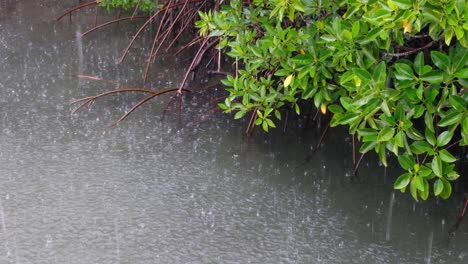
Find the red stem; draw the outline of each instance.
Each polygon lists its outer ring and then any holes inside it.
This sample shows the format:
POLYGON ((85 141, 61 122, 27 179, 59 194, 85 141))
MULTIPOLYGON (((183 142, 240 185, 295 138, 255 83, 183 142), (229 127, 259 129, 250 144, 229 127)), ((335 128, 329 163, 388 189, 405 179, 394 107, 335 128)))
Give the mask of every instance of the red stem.
POLYGON ((146 16, 133 16, 129 17, 126 17, 112 20, 94 27, 87 31, 81 34, 81 36, 84 36, 96 30, 111 24, 130 19, 135 19, 146 18, 146 16))
POLYGON ((69 14, 70 14, 75 11, 83 8, 89 6, 98 4, 98 1, 92 1, 94 2, 90 2, 79 5, 72 8, 68 10, 56 19, 58 21, 59 21, 65 16, 69 14))

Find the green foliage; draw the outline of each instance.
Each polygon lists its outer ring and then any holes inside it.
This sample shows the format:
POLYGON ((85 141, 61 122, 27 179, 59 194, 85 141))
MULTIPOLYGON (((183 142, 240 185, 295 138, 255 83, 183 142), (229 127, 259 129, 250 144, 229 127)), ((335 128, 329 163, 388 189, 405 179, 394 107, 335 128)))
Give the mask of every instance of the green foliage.
POLYGON ((138 5, 139 9, 144 12, 149 12, 153 11, 156 6, 157 1, 151 0, 101 0, 99 4, 102 7, 109 9, 121 8, 126 9, 134 8, 138 5))
POLYGON ((362 143, 359 152, 364 153, 372 151, 377 153, 382 163, 387 166, 387 152, 396 155, 401 166, 406 172, 395 181, 394 188, 404 192, 409 185, 411 195, 417 200, 428 198, 431 184, 434 195, 447 199, 451 193, 451 182, 460 177, 455 168, 456 157, 451 152, 453 146, 468 146, 468 89, 468 22, 465 18, 468 10, 464 0, 350 0, 344 1, 322 0, 277 0, 271 1, 255 0, 248 5, 239 0, 233 0, 215 12, 200 13, 201 20, 196 23, 202 35, 219 38, 218 48, 225 50, 227 55, 233 58, 239 69, 234 76, 228 76, 223 82, 230 95, 219 105, 226 113, 235 112, 235 119, 241 118, 250 112, 255 119, 254 123, 267 131, 275 126, 275 119, 281 119, 280 107, 290 106, 299 114, 298 100, 306 100, 311 102, 324 113, 328 110, 332 115, 331 126, 345 125, 362 143))

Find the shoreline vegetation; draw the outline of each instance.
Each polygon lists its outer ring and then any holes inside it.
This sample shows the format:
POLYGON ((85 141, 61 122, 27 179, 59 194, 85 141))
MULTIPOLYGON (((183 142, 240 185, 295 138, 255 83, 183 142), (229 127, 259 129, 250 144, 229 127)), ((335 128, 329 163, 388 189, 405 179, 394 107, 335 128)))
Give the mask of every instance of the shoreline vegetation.
MULTIPOLYGON (((403 192, 408 190, 415 200, 426 200, 431 195, 446 199, 450 198, 453 183, 460 178, 461 170, 466 162, 465 151, 468 144, 468 19, 468 7, 463 0, 370 0, 366 1, 354 0, 272 0, 231 1, 183 0, 98 0, 79 4, 63 13, 59 20, 83 8, 118 9, 118 17, 92 27, 83 36, 121 21, 146 20, 138 29, 123 52, 120 63, 124 62, 135 40, 151 25, 157 29, 146 58, 143 79, 147 79, 152 64, 158 55, 173 49, 185 31, 194 36, 185 44, 178 43, 176 54, 190 47, 197 47, 191 63, 179 86, 162 91, 125 87, 96 76, 79 75, 75 77, 113 83, 118 88, 104 93, 75 100, 71 103, 77 106, 73 112, 90 106, 96 99, 113 94, 132 92, 147 93, 146 97, 133 106, 114 125, 118 124, 141 105, 165 93, 172 93, 166 107, 174 103, 181 109, 183 93, 191 90, 186 87, 190 73, 195 72, 203 59, 209 60, 213 69, 208 72, 224 75, 225 96, 220 98, 218 106, 224 112, 233 114, 234 119, 249 119, 246 134, 250 134, 258 127, 266 132, 276 127, 288 110, 300 115, 305 107, 312 106, 329 121, 319 141, 319 147, 330 127, 347 126, 352 137, 354 172, 358 170, 361 160, 367 153, 375 152, 386 167, 389 155, 395 156, 404 172, 395 181, 394 188, 403 192), (233 73, 227 73, 220 70, 223 55, 229 57, 233 64, 233 73)), ((462 218, 468 205, 465 198, 460 217, 462 218)))

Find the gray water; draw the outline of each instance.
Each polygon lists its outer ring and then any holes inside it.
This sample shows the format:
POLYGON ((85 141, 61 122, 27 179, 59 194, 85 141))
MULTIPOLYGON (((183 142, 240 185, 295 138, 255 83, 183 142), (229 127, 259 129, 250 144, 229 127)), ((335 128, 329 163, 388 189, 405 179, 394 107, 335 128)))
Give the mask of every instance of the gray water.
MULTIPOLYGON (((131 86, 141 86, 142 63, 149 39, 148 35, 142 36, 124 65, 115 64, 139 23, 122 23, 81 38, 79 34, 94 25, 94 8, 59 22, 52 20, 78 1, 24 0, 20 1, 2 0, 0 4, 0 263, 127 263, 131 264, 144 263, 468 263, 468 225, 465 220, 453 237, 446 234, 454 220, 461 201, 459 195, 447 201, 430 200, 424 203, 415 203, 408 195, 392 191, 392 182, 400 172, 391 166, 385 170, 373 157, 365 158, 358 178, 351 177, 351 142, 343 131, 335 130, 327 136, 322 150, 313 153, 310 148, 321 134, 319 129, 302 129, 304 121, 292 120, 284 134, 278 129, 269 134, 259 133, 248 139, 241 136, 246 124, 220 114, 209 114, 215 105, 208 101, 220 95, 220 91, 194 93, 185 98, 180 120, 173 106, 161 122, 162 110, 169 97, 161 97, 144 106, 117 127, 109 129, 109 125, 141 98, 138 94, 108 97, 97 101, 91 109, 71 115, 68 103, 73 99, 112 89, 108 84, 72 78, 72 74, 98 75, 131 86)), ((163 89, 177 86, 190 61, 187 56, 175 57, 168 55, 160 58, 152 69, 152 82, 145 86, 163 89)), ((98 20, 102 22, 110 18, 101 10, 98 20)))

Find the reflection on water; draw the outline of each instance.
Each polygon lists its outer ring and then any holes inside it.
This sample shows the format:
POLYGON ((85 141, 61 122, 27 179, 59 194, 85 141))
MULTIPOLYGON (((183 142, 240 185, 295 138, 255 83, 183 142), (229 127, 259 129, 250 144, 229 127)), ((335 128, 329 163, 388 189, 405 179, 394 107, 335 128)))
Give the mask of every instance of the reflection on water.
MULTIPOLYGON (((284 135, 279 131, 244 140, 241 135, 246 124, 232 121, 224 116, 214 115, 208 122, 183 125, 211 111, 213 105, 206 103, 216 95, 192 95, 186 98, 180 124, 176 114, 170 113, 165 121, 159 120, 167 97, 161 98, 141 108, 129 119, 114 129, 105 127, 141 98, 139 94, 104 98, 87 110, 71 117, 68 104, 71 99, 111 89, 107 84, 73 79, 70 75, 80 73, 100 76, 134 86, 142 85, 140 79, 145 48, 144 39, 133 49, 128 61, 119 67, 115 63, 134 31, 134 26, 122 23, 81 39, 78 34, 94 22, 94 16, 84 11, 70 23, 52 21, 60 12, 78 1, 2 1, 0 27, 0 193, 0 263, 463 263, 467 262, 468 227, 464 222, 453 238, 448 238, 447 231, 454 219, 459 200, 416 203, 406 194, 394 193, 391 184, 399 172, 390 166, 388 174, 371 159, 363 163, 359 178, 350 177, 350 141, 341 130, 329 134, 322 149, 306 159, 321 132, 308 130, 291 129, 284 135), (14 16, 8 12, 14 7, 17 11, 14 16)), ((155 81, 146 86, 164 89, 179 84, 187 59, 166 56, 157 61, 153 71, 155 81)), ((288 127, 297 127, 301 122, 295 122, 288 127)))

